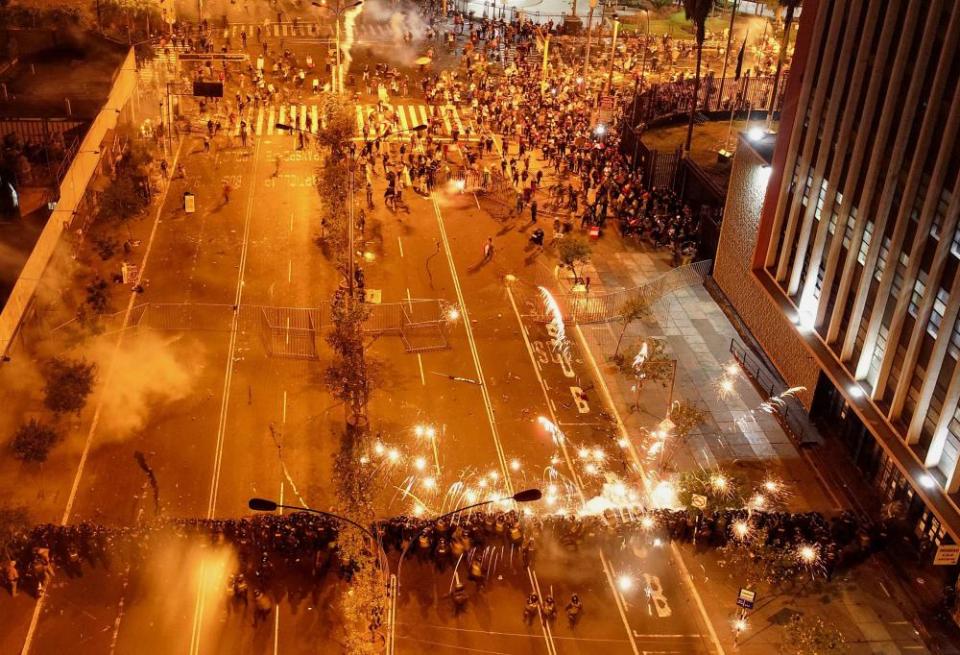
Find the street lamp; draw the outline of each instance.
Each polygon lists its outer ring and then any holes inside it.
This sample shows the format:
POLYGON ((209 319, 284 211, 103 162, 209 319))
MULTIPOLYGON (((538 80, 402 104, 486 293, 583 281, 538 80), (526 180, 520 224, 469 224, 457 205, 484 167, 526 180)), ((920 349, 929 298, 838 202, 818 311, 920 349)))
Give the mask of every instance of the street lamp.
POLYGON ((346 517, 304 506, 289 505, 278 503, 272 500, 255 497, 248 500, 248 506, 250 510, 261 512, 270 512, 275 511, 279 508, 288 509, 296 511, 303 511, 325 516, 340 521, 345 522, 355 527, 361 531, 372 540, 377 541, 376 537, 369 529, 364 527, 360 524, 346 517))
MULTIPOLYGON (((340 38, 340 21, 341 17, 346 10, 362 5, 362 0, 356 0, 346 5, 342 5, 340 0, 337 0, 335 9, 333 9, 336 22, 335 34, 336 56, 336 72, 335 77, 334 92, 338 94, 342 93, 342 80, 341 61, 340 38)), ((314 1, 310 3, 317 8, 327 8, 325 0, 320 2, 314 1)))

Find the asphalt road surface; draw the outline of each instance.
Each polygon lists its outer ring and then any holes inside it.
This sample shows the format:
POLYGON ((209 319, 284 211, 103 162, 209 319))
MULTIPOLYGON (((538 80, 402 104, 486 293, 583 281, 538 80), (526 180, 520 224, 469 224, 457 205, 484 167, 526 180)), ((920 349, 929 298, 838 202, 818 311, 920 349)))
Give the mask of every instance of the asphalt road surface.
MULTIPOLYGON (((324 508, 333 504, 331 466, 344 411, 323 387, 321 360, 270 356, 297 350, 302 310, 328 301, 340 278, 320 245, 320 209, 314 186, 319 157, 312 148, 297 152, 292 135, 258 133, 248 149, 219 140, 208 154, 197 137, 185 139, 174 160, 185 165, 186 178, 173 180, 158 211, 143 277, 146 293, 135 299, 126 330, 103 335, 118 361, 108 393, 121 395, 128 367, 142 367, 180 390, 153 406, 128 408, 139 417, 127 430, 94 423, 89 428, 91 447, 65 511, 70 522, 94 521, 113 526, 140 525, 159 517, 244 517, 249 496, 264 496, 324 508), (145 452, 159 483, 156 498, 130 455, 145 452), (183 192, 195 193, 197 212, 183 211, 183 192)), ((396 458, 367 464, 382 482, 376 508, 385 516, 403 512, 437 513, 454 508, 471 492, 484 497, 532 487, 554 490, 538 512, 562 511, 599 498, 607 485, 630 480, 630 466, 590 365, 571 336, 557 349, 555 331, 536 318, 543 304, 538 285, 557 289, 551 256, 528 250, 526 230, 501 224, 484 211, 475 197, 444 186, 428 198, 407 192, 408 212, 390 213, 381 204, 383 178, 376 179, 376 204, 358 241, 368 289, 379 291, 382 304, 397 304, 419 328, 372 339, 369 351, 382 376, 369 410, 373 428, 396 458), (459 309, 460 317, 441 333, 433 324, 436 304, 459 309), (482 245, 488 236, 496 243, 493 260, 483 262, 482 245)), ((667 548, 652 546, 603 554, 595 548, 570 551, 545 543, 529 569, 508 548, 493 554, 486 588, 471 587, 468 610, 455 617, 448 593, 455 572, 412 560, 400 570, 395 650, 404 653, 573 653, 710 652, 705 629, 667 548), (575 629, 564 621, 524 623, 521 608, 529 592, 554 595, 561 609, 572 592, 580 594, 586 611, 575 629)), ((1 651, 41 653, 307 653, 337 642, 337 597, 345 588, 331 580, 302 599, 283 598, 267 620, 254 627, 251 614, 230 611, 225 586, 236 556, 216 544, 161 538, 153 539, 135 562, 104 562, 73 580, 60 575, 38 604, 26 595, 3 601, 1 651)))

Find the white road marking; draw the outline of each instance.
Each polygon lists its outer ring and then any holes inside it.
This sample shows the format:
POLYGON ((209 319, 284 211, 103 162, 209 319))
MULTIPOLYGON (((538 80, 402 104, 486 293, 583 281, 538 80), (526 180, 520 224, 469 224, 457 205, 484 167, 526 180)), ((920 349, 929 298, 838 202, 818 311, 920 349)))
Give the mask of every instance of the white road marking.
MULTIPOLYGON (((98 399, 84 445, 61 521, 61 525, 65 525, 69 522, 79 486, 95 433, 98 426, 106 395, 102 393, 98 399)), ((131 292, 124 315, 123 328, 119 331, 112 355, 105 374, 102 389, 107 389, 113 377, 116 367, 117 356, 124 339, 134 305, 139 298, 139 294, 131 292)), ((169 183, 164 189, 160 197, 153 225, 147 241, 145 252, 139 268, 141 277, 143 277, 153 246, 163 208, 170 188, 169 183)), ((20 655, 27 655, 30 650, 47 593, 49 587, 45 587, 37 600, 20 655)), ((171 169, 175 171, 184 139, 174 154, 171 169)))
MULTIPOLYGON (((239 311, 234 311, 232 319, 221 402, 214 462, 206 519, 214 518, 218 493, 229 403, 228 399, 232 381, 239 321, 239 311)), ((244 286, 245 269, 248 256, 255 185, 251 185, 245 216, 240 259, 235 295, 234 306, 240 308, 244 286)), ((205 602, 206 586, 201 582, 198 592, 194 616, 190 651, 191 655, 199 655, 201 631, 205 602)), ((252 178, 256 179, 259 150, 259 140, 254 147, 252 178)), ((205 580, 206 562, 201 566, 200 577, 201 581, 205 580)))
MULTIPOLYGON (((548 655, 556 655, 557 651, 556 646, 553 640, 553 634, 549 623, 543 616, 542 610, 538 610, 538 617, 547 647, 548 655)), ((533 592, 541 599, 545 597, 540 587, 538 579, 535 572, 528 565, 527 570, 533 592)))
POLYGON ((292 260, 288 260, 288 283, 292 283, 292 260))
POLYGON ((287 415, 287 391, 285 390, 283 391, 282 410, 282 423, 285 424, 287 415))
POLYGON ((463 324, 474 363, 494 444, 503 474, 507 493, 511 496, 514 492, 509 468, 502 445, 484 375, 474 337, 468 310, 462 291, 455 263, 447 236, 443 219, 435 196, 431 193, 431 198, 448 262, 462 317, 463 324))
POLYGON ((400 256, 404 258, 404 255, 401 236, 400 238, 399 236, 397 237, 398 243, 400 256))
MULTIPOLYGON (((625 603, 619 592, 612 566, 608 561, 602 550, 598 547, 597 552, 609 586, 613 594, 615 603, 619 612, 634 654, 640 655, 640 651, 633 637, 631 627, 625 611, 625 603)), ((526 348, 550 411, 550 417, 555 426, 558 422, 555 408, 545 385, 534 355, 529 339, 525 330, 521 330, 526 348)), ((582 481, 574 465, 566 444, 567 439, 561 439, 560 443, 561 449, 582 502, 586 502, 582 481)), ((507 285, 507 294, 516 317, 522 328, 523 323, 513 295, 511 286, 507 285)))
POLYGON ((417 353, 420 375, 422 384, 424 387, 426 383, 425 381, 424 366, 423 368, 422 355, 419 353, 417 353))
MULTIPOLYGON (((575 324, 573 330, 577 337, 580 348, 594 372, 594 376, 607 406, 614 417, 621 438, 625 440, 628 445, 628 449, 643 480, 647 481, 644 468, 625 426, 591 350, 588 345, 579 324, 575 324)), ((725 655, 725 652, 694 583, 692 577, 689 573, 676 544, 671 540, 671 553, 680 570, 680 577, 685 583, 697 606, 702 622, 706 627, 718 655, 725 655)))

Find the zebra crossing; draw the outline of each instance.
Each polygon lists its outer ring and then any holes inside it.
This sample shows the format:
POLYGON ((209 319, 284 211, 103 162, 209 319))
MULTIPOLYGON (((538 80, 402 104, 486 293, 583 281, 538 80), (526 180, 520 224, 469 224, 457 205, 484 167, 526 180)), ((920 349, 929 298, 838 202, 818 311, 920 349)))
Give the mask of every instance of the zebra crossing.
MULTIPOLYGON (((331 28, 314 22, 300 22, 296 24, 286 22, 282 23, 231 23, 227 27, 230 38, 239 38, 244 31, 249 39, 255 39, 258 27, 262 34, 267 37, 282 37, 325 38, 331 36, 331 28)), ((361 23, 355 26, 355 39, 362 41, 394 41, 397 37, 390 25, 383 23, 361 23)))
MULTIPOLYGON (((468 128, 473 133, 471 140, 476 138, 477 128, 472 120, 461 116, 457 108, 452 105, 434 107, 420 104, 386 105, 386 112, 380 113, 376 105, 361 104, 355 107, 358 134, 363 134, 366 123, 368 136, 378 133, 405 131, 432 121, 438 128, 433 138, 450 138, 456 129, 460 140, 465 140, 468 128)), ((277 128, 277 124, 287 125, 313 135, 327 126, 327 114, 319 104, 272 104, 264 106, 245 108, 242 119, 249 133, 260 136, 288 134, 296 136, 295 132, 277 128)), ((238 120, 233 130, 234 136, 239 136, 242 122, 238 120)))
POLYGON ((465 136, 467 127, 476 133, 476 129, 471 120, 461 118, 459 111, 454 105, 435 106, 404 104, 394 106, 387 104, 383 113, 379 112, 376 105, 356 105, 357 129, 363 134, 365 123, 370 131, 372 127, 384 131, 381 127, 384 123, 390 124, 390 131, 405 131, 431 122, 440 126, 439 136, 452 136, 455 129, 459 136, 465 136))

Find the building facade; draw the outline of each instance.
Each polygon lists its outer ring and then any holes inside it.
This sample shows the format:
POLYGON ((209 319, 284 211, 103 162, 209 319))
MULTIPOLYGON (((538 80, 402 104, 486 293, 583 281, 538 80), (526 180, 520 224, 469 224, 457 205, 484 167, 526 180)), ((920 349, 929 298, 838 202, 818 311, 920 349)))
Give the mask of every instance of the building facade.
MULTIPOLYGON (((957 496, 960 486, 960 148, 960 4, 951 0, 806 0, 785 107, 772 158, 751 261, 747 262, 749 284, 761 288, 820 370, 808 404, 812 417, 835 429, 862 470, 875 482, 887 502, 897 501, 918 535, 939 543, 949 534, 955 542, 960 531, 957 496)), ((810 384, 808 372, 798 379, 797 356, 790 348, 774 348, 759 340, 788 383, 810 384)), ((730 197, 728 211, 740 201, 730 197)))

